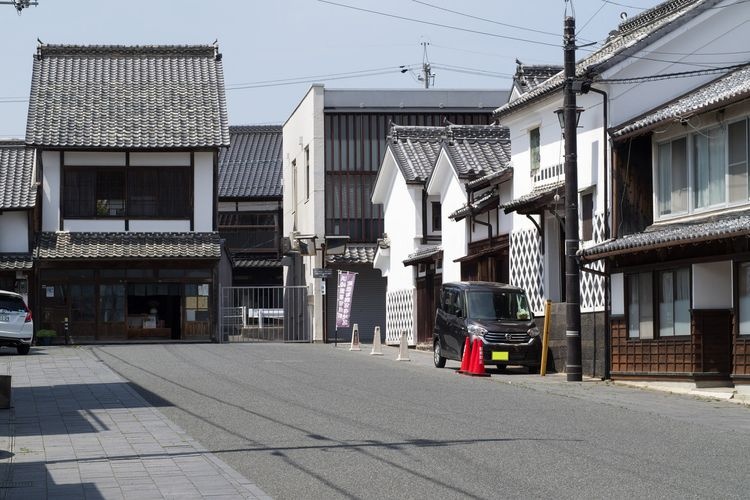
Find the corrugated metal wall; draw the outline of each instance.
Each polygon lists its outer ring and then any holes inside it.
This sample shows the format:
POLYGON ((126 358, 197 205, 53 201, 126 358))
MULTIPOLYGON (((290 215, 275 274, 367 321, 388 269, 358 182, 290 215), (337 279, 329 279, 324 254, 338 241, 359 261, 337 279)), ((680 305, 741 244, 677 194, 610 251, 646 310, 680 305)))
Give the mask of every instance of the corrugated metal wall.
MULTIPOLYGON (((367 344, 372 343, 374 326, 380 326, 381 332, 381 341, 384 341, 386 313, 385 309, 386 285, 386 279, 380 276, 380 271, 374 269, 369 265, 345 265, 337 266, 331 263, 330 268, 356 272, 358 273, 355 283, 351 317, 351 324, 357 323, 359 325, 360 341, 367 344)), ((327 280, 327 328, 329 342, 332 342, 335 336, 336 299, 337 295, 337 273, 335 270, 332 277, 327 280)), ((351 327, 338 331, 339 342, 349 342, 351 338, 351 327)))

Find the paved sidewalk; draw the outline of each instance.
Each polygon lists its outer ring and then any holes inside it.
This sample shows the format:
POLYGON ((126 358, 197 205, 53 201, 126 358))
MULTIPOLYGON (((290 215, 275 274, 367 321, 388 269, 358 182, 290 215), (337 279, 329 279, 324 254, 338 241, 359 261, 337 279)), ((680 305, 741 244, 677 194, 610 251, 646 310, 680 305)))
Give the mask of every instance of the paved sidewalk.
POLYGON ((10 355, 8 350, 0 350, 0 374, 12 374, 12 408, 0 410, 0 499, 63 498, 84 499, 135 498, 139 499, 188 498, 269 498, 265 493, 212 454, 143 399, 130 384, 99 361, 84 347, 33 348, 28 356, 10 355))

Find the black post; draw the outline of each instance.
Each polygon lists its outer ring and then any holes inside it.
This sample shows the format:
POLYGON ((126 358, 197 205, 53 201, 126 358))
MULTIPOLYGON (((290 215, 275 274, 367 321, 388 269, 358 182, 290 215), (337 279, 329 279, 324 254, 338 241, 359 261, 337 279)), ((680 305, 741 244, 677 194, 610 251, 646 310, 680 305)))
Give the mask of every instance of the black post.
POLYGON ((577 122, 576 97, 573 85, 575 78, 575 18, 566 16, 564 23, 564 73, 565 79, 563 108, 564 106, 564 132, 565 154, 564 170, 565 178, 565 197, 566 209, 565 214, 566 298, 566 329, 567 351, 566 369, 567 381, 582 381, 580 291, 579 268, 576 256, 579 246, 577 161, 577 122))

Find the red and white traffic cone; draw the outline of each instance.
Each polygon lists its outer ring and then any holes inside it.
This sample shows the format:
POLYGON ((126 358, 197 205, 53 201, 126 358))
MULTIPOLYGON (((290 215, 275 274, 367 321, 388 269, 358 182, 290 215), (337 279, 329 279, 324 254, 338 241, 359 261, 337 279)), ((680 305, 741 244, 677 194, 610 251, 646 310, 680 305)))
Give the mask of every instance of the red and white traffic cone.
POLYGON ((474 344, 474 348, 472 349, 473 359, 473 363, 468 374, 472 376, 488 377, 490 374, 486 372, 483 359, 483 344, 480 339, 476 338, 474 344))
POLYGON ((460 368, 457 373, 464 374, 468 373, 470 368, 471 354, 472 352, 471 345, 468 335, 465 340, 465 342, 462 359, 460 368))

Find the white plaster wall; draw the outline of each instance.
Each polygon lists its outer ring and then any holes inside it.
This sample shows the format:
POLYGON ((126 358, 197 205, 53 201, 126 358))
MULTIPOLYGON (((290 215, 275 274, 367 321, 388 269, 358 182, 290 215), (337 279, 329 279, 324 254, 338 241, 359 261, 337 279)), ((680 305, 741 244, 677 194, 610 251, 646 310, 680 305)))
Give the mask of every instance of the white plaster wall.
POLYGON ((73 232, 121 232, 125 231, 125 224, 124 220, 112 219, 65 219, 63 222, 63 230, 73 232))
POLYGON ((723 261, 721 262, 715 262, 695 264, 692 267, 693 309, 724 309, 733 307, 732 270, 732 261, 723 261))
POLYGON ((59 230, 61 211, 60 188, 61 176, 60 153, 55 151, 42 151, 42 167, 43 171, 42 186, 42 198, 41 202, 42 216, 42 231, 55 231, 59 230))
MULTIPOLYGON (((324 187, 324 87, 320 85, 313 85, 284 124, 283 129, 283 208, 285 233, 289 235, 295 229, 294 224, 296 214, 296 229, 299 234, 317 235, 316 246, 320 245, 325 234, 324 187), (311 174, 310 197, 306 200, 305 191, 305 148, 309 149, 311 174), (297 173, 297 188, 296 205, 292 194, 293 178, 292 165, 296 161, 297 173)), ((318 252, 314 257, 303 257, 306 282, 315 286, 307 286, 311 301, 313 341, 323 341, 323 302, 318 279, 312 278, 312 269, 322 266, 322 253, 318 252)))
POLYGON ((222 212, 249 211, 274 211, 278 210, 280 202, 267 201, 263 202, 220 202, 218 204, 218 210, 222 212))
MULTIPOLYGON (((683 71, 694 69, 696 65, 678 64, 682 61, 710 65, 715 64, 717 55, 688 55, 696 52, 706 54, 722 54, 720 59, 723 66, 746 62, 747 55, 736 48, 746 45, 748 29, 750 29, 750 4, 741 2, 726 8, 710 9, 656 42, 649 47, 603 74, 602 78, 622 78, 683 71), (667 58, 664 53, 671 53, 667 58)), ((610 92, 611 104, 611 124, 619 124, 716 78, 716 74, 684 78, 676 78, 630 85, 612 85, 602 89, 610 92)))
MULTIPOLYGON (((129 222, 129 230, 132 232, 190 232, 190 222, 185 220, 131 220, 129 222)), ((201 230, 196 229, 199 233, 201 230)))
POLYGON ((28 212, 24 211, 6 211, 0 213, 0 244, 0 252, 9 252, 24 253, 29 252, 28 233, 28 212))
POLYGON ((75 166, 126 166, 126 152, 94 152, 72 151, 68 151, 64 153, 64 164, 75 166))
MULTIPOLYGON (((513 228, 513 214, 505 214, 504 210, 500 209, 498 212, 499 223, 498 224, 498 234, 510 234, 513 228)), ((503 183, 499 187, 499 191, 500 195, 499 200, 500 205, 507 203, 512 200, 512 190, 513 186, 512 181, 503 183)))
MULTIPOLYGON (((190 166, 190 152, 134 152, 130 154, 130 166, 190 166)), ((195 153, 196 157, 200 154, 207 154, 212 156, 212 153, 205 152, 195 153)))
POLYGON ((409 187, 399 169, 395 167, 395 173, 391 186, 384 204, 384 229, 390 240, 390 256, 389 273, 387 283, 387 291, 409 288, 414 286, 413 273, 413 266, 404 266, 402 262, 419 248, 417 232, 421 232, 421 227, 417 229, 417 215, 421 210, 421 189, 417 187, 409 187))
POLYGON ((449 219, 448 215, 463 206, 468 201, 464 186, 459 180, 445 155, 441 154, 437 166, 441 170, 437 172, 442 176, 441 182, 434 185, 439 190, 442 206, 442 229, 443 265, 443 282, 460 281, 461 277, 461 270, 460 263, 453 262, 455 259, 466 256, 468 231, 466 219, 457 222, 449 219))
POLYGON ((214 218, 213 214, 214 210, 213 205, 215 185, 213 176, 214 152, 196 152, 194 155, 194 231, 199 232, 209 232, 214 230, 213 223, 214 218))

